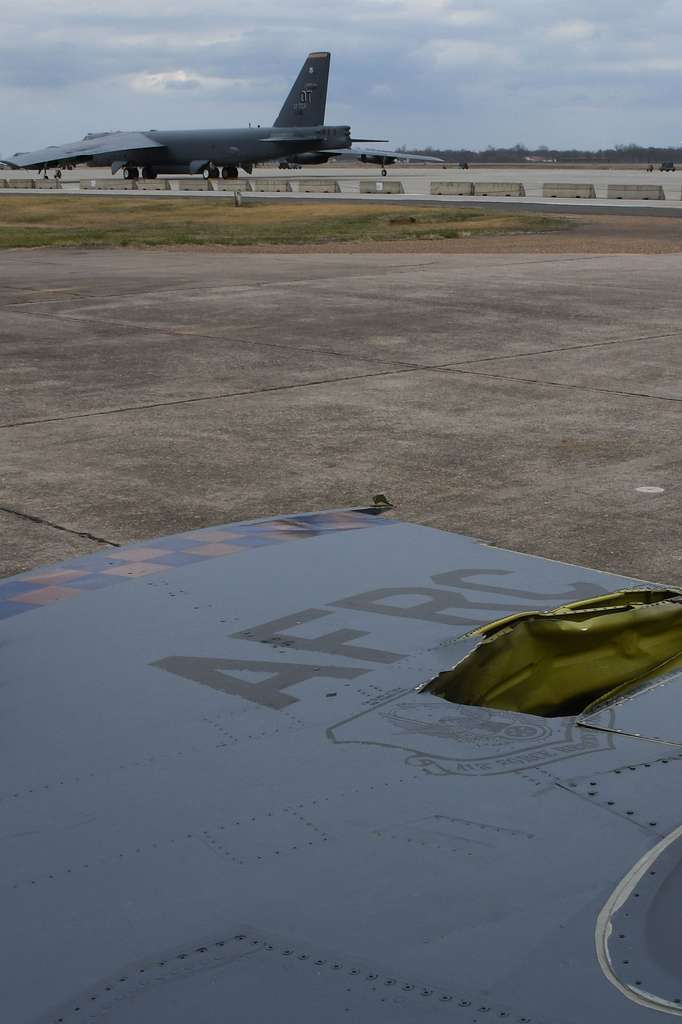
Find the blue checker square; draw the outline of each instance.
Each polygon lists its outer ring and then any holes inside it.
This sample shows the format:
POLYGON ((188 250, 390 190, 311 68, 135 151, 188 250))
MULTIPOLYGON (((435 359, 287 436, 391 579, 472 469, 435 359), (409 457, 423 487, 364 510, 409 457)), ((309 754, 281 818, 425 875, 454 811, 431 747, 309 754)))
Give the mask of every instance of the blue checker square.
MULTIPOLYGON (((159 539, 155 539, 140 546, 145 549, 151 548, 168 550, 172 552, 181 552, 186 548, 188 543, 195 539, 194 535, 179 534, 159 539)), ((126 550, 136 550, 132 547, 126 550)))
POLYGON ((86 570, 91 573, 96 573, 120 564, 120 562, 111 558, 107 552, 102 552, 65 562, 54 568, 61 570, 86 570))
POLYGON ((205 556, 188 554, 181 551, 174 552, 169 550, 168 554, 165 554, 157 559, 156 562, 165 566, 173 567, 177 568, 205 562, 206 560, 205 556))
POLYGON ((9 598, 19 596, 43 588, 46 584, 26 579, 24 580, 11 580, 0 582, 0 601, 5 601, 9 598))
POLYGON ((100 573, 67 581, 60 585, 73 589, 74 591, 85 590, 91 591, 108 588, 120 582, 120 578, 104 575, 100 573))
POLYGON ((238 547, 249 548, 272 546, 279 543, 279 538, 275 538, 271 536, 252 534, 246 534, 240 537, 229 539, 225 542, 238 547))
POLYGON ((14 616, 30 611, 32 606, 28 605, 23 605, 15 603, 0 601, 0 620, 7 619, 14 616))

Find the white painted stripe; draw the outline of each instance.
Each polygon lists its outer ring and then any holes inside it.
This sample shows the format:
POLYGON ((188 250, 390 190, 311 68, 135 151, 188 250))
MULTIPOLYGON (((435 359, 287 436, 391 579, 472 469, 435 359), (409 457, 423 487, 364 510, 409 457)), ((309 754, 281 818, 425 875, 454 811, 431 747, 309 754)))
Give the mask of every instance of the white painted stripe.
POLYGON ((598 918, 595 933, 595 938, 597 957, 602 970, 606 977, 624 996, 641 1006, 673 1016, 682 1017, 682 1006, 624 983, 615 972, 609 948, 609 940, 613 932, 613 918, 629 899, 642 879, 664 852, 682 837, 682 826, 680 826, 641 859, 620 883, 602 910, 598 918))

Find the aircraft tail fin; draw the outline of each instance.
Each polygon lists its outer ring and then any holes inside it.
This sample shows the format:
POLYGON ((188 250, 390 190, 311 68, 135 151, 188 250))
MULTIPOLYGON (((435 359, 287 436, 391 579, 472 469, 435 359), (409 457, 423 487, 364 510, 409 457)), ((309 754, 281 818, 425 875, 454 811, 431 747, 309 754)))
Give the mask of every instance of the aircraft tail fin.
POLYGON ((331 56, 330 52, 315 52, 309 54, 292 89, 283 106, 278 117, 274 123, 274 127, 312 127, 324 124, 329 73, 331 56))

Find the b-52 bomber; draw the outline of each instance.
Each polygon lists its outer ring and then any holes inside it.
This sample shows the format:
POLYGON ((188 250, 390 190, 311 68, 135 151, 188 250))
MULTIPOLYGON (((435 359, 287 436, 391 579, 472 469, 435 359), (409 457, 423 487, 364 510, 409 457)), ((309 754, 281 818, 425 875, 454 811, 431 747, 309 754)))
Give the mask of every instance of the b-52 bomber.
POLYGON ((472 539, 396 521, 380 497, 368 508, 281 516, 223 525, 93 554, 0 582, 0 875, 2 1024, 423 1024, 639 1024, 682 1016, 679 910, 682 893, 682 832, 678 799, 682 782, 682 608, 679 591, 490 547, 472 539))
POLYGON ((397 160, 443 163, 437 159, 399 152, 351 149, 354 142, 369 142, 378 140, 353 140, 350 126, 328 126, 324 124, 331 55, 327 51, 309 54, 272 128, 255 128, 172 131, 159 130, 97 133, 90 133, 81 140, 35 151, 15 154, 3 162, 15 169, 47 170, 82 163, 99 166, 111 165, 112 175, 122 171, 124 178, 155 179, 160 173, 201 174, 205 178, 237 179, 240 168, 250 174, 256 164, 272 161, 303 164, 323 164, 336 157, 353 154, 358 159, 381 165, 383 173, 387 165, 397 160))

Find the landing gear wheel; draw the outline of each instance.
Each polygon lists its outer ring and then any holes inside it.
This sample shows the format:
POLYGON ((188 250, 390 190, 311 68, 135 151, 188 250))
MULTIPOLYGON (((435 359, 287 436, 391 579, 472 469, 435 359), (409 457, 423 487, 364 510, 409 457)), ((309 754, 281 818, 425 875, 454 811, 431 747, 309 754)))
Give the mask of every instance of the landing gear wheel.
POLYGON ((139 178, 139 171, 137 167, 124 167, 123 172, 123 177, 127 180, 134 180, 139 178))
POLYGON ((210 170, 208 167, 204 168, 202 172, 202 176, 204 180, 208 180, 211 176, 210 170))
POLYGON ((223 167, 221 173, 223 179, 230 180, 234 180, 238 178, 238 168, 234 167, 223 167))
POLYGON ((382 177, 386 177, 388 173, 387 169, 384 167, 382 167, 381 173, 382 177))
POLYGON ((142 178, 146 180, 153 180, 157 178, 157 172, 153 168, 143 167, 142 172, 142 178))

